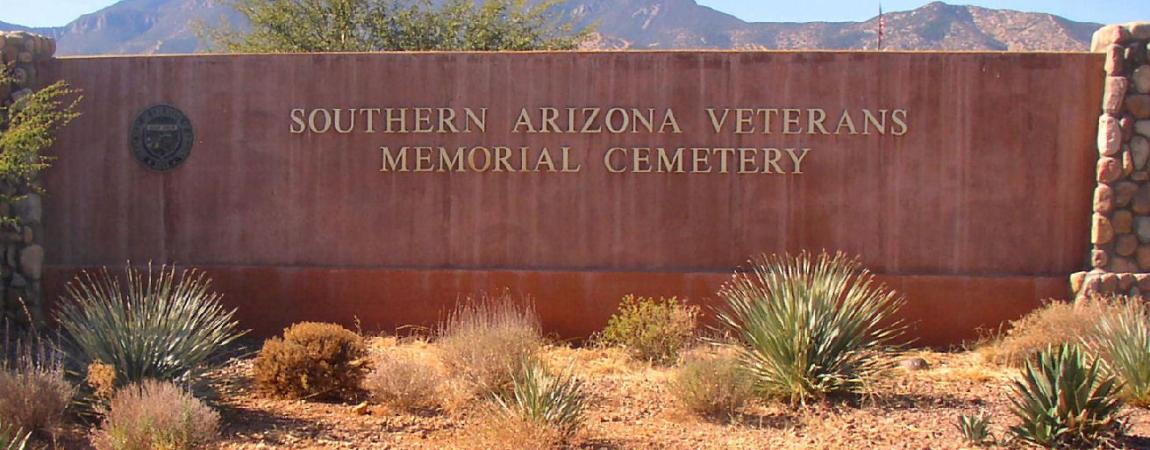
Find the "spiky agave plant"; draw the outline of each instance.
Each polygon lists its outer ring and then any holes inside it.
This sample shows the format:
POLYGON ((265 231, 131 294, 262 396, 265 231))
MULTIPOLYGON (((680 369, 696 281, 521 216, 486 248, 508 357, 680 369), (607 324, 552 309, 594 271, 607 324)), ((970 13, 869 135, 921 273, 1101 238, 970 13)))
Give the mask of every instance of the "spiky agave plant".
POLYGON ((94 362, 112 365, 117 373, 117 384, 122 385, 147 379, 180 380, 195 374, 212 355, 242 335, 233 317, 235 310, 225 310, 219 300, 221 296, 210 289, 210 281, 202 271, 191 269, 177 273, 176 267, 164 265, 155 271, 150 263, 145 271, 135 269, 129 264, 125 267, 123 283, 105 268, 95 274, 81 273, 67 285, 67 296, 58 307, 57 319, 63 331, 70 357, 82 368, 94 362))
POLYGON ((1105 371, 1122 382, 1122 393, 1127 403, 1141 407, 1150 406, 1150 316, 1145 305, 1136 299, 1127 301, 1116 312, 1099 317, 1094 332, 1085 338, 1084 342, 1090 353, 1099 356, 1105 371))
POLYGON ((737 274, 718 291, 727 304, 718 316, 720 322, 740 343, 740 361, 754 378, 757 388, 768 395, 783 397, 795 404, 830 394, 859 390, 868 378, 884 365, 879 353, 901 334, 903 326, 893 317, 904 302, 898 294, 875 281, 873 275, 856 260, 839 253, 832 256, 824 252, 814 256, 804 252, 796 256, 782 255, 760 256, 751 260, 751 271, 737 274))
POLYGON ((587 398, 582 381, 573 376, 569 370, 556 375, 551 374, 542 363, 532 360, 523 364, 514 376, 510 392, 494 395, 495 402, 504 413, 527 421, 554 427, 566 436, 572 435, 582 423, 583 414, 587 404, 587 398))
POLYGON ((1020 379, 1014 382, 1011 400, 1011 411, 1022 422, 1010 428, 1011 433, 1021 440, 1048 448, 1076 445, 1093 446, 1107 441, 1121 434, 1125 425, 1117 415, 1123 403, 1118 395, 1120 388, 1118 381, 1100 371, 1098 360, 1088 362, 1077 345, 1064 344, 1038 353, 1033 361, 1027 362, 1020 379))

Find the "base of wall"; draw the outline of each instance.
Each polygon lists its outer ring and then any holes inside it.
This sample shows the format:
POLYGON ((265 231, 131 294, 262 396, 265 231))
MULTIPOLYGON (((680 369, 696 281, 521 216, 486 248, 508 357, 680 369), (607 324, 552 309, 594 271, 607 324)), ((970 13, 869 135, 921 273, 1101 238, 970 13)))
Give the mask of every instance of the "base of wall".
POLYGON ((1088 272, 1076 272, 1070 276, 1070 284, 1076 300, 1098 295, 1106 296, 1115 295, 1138 296, 1150 295, 1150 273, 1117 273, 1095 270, 1088 272))
MULTIPOLYGON (((256 336, 270 336, 296 321, 323 321, 362 326, 367 331, 403 332, 417 326, 430 329, 447 314, 457 300, 479 292, 493 292, 509 289, 513 294, 532 297, 546 332, 562 339, 580 339, 602 328, 625 293, 649 296, 679 296, 701 305, 708 319, 722 303, 714 293, 731 275, 724 273, 686 272, 613 272, 497 270, 408 270, 357 268, 204 266, 213 281, 213 287, 224 294, 224 303, 238 309, 237 319, 256 336)), ((901 316, 915 345, 934 346, 954 345, 979 337, 980 330, 997 330, 1005 321, 1017 319, 1049 298, 1065 298, 1070 292, 1065 277, 1023 276, 912 276, 886 275, 878 279, 907 297, 901 316)), ((45 276, 46 298, 56 299, 65 293, 64 286, 81 268, 48 266, 45 276)))

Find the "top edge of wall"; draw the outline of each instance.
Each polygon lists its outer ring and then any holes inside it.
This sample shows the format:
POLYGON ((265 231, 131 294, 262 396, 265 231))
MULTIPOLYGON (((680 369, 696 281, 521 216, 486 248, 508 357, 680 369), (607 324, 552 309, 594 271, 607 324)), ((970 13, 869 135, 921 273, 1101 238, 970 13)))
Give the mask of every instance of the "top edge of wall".
POLYGON ((590 55, 607 54, 784 54, 855 54, 870 55, 893 54, 944 55, 948 54, 969 55, 1075 55, 1084 56, 1101 54, 1084 51, 1004 51, 970 50, 945 51, 937 50, 782 50, 678 49, 680 50, 586 50, 564 51, 393 51, 371 52, 323 52, 301 53, 190 53, 168 54, 118 54, 96 55, 72 55, 56 56, 57 59, 76 60, 80 59, 151 58, 227 57, 269 56, 300 57, 304 56, 329 55, 451 55, 455 54, 476 55, 557 55, 586 54, 590 55))

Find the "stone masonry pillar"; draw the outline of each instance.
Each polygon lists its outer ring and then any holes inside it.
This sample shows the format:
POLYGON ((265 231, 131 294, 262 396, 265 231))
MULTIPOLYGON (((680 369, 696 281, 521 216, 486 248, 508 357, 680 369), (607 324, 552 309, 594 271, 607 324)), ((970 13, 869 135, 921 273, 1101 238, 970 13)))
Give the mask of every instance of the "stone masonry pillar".
POLYGON ((1097 186, 1094 191, 1091 236, 1090 271, 1071 274, 1071 286, 1077 299, 1095 295, 1125 295, 1150 296, 1150 143, 1150 22, 1136 22, 1127 24, 1105 26, 1093 34, 1091 51, 1105 54, 1105 84, 1098 126, 1097 150, 1099 155, 1096 171, 1097 186))
MULTIPOLYGON (((0 291, 0 306, 5 317, 21 322, 30 318, 34 325, 44 322, 43 295, 41 284, 45 253, 42 245, 43 233, 41 182, 37 179, 26 185, 0 179, 0 192, 15 196, 18 200, 10 204, 0 202, 0 215, 13 219, 0 226, 0 280, 4 287, 0 291)), ((56 46, 53 39, 25 32, 0 33, 0 63, 4 64, 7 82, 0 82, 0 102, 7 108, 18 108, 20 99, 32 93, 34 88, 41 87, 42 80, 38 76, 38 67, 53 56, 56 46)), ((0 118, 0 130, 7 126, 7 117, 0 118)))

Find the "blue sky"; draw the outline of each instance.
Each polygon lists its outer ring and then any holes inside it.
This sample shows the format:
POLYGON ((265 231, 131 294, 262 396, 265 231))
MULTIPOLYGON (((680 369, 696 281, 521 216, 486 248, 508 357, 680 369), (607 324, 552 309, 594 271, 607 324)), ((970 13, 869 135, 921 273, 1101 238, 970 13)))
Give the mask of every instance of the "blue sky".
MULTIPOLYGON (((877 1, 837 0, 696 0, 700 3, 749 21, 862 21, 877 14, 877 1)), ((1150 0, 948 0, 949 3, 1053 13, 1073 20, 1109 23, 1137 20, 1150 20, 1150 0)), ((56 26, 65 24, 83 14, 93 12, 116 2, 118 0, 0 0, 0 21, 32 26, 56 26)), ((884 0, 883 7, 886 12, 913 9, 929 2, 928 0, 884 0)))

